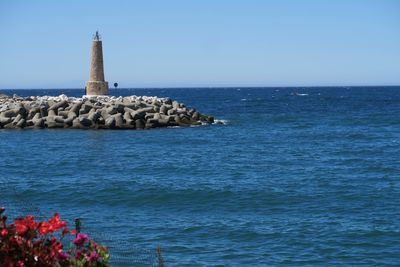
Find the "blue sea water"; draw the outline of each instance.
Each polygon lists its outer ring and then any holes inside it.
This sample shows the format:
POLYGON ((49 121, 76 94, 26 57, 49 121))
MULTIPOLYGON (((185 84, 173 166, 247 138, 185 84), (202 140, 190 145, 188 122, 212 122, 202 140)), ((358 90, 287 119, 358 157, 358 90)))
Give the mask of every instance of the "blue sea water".
MULTIPOLYGON (((0 130, 0 172, 1 180, 0 205, 6 206, 10 214, 24 214, 30 212, 46 218, 56 211, 71 222, 77 217, 82 218, 83 230, 110 247, 114 266, 128 266, 140 249, 154 249, 159 244, 166 266, 375 266, 400 266, 400 87, 314 87, 310 88, 251 88, 129 89, 111 90, 112 95, 153 95, 170 97, 226 122, 226 124, 187 128, 156 129, 143 131, 93 130, 0 130)), ((22 95, 58 95, 81 96, 82 90, 2 90, 1 93, 22 95)))

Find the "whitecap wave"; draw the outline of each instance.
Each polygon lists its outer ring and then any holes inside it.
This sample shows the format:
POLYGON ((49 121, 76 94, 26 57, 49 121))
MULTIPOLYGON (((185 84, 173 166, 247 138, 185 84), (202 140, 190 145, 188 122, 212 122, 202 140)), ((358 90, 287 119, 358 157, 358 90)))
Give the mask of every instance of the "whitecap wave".
POLYGON ((293 92, 295 93, 291 93, 291 95, 298 96, 308 96, 308 94, 307 93, 303 93, 293 92))
POLYGON ((229 121, 227 120, 219 119, 215 119, 213 124, 218 124, 227 125, 229 121))

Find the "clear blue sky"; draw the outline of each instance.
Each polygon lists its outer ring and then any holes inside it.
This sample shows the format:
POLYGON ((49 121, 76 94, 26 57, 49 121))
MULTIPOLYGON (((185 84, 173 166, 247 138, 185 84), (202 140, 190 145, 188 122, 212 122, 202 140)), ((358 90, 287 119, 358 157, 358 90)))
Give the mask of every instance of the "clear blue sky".
POLYGON ((0 0, 0 88, 83 88, 89 74, 90 49, 92 34, 98 29, 103 37, 103 47, 106 80, 112 83, 118 81, 121 87, 275 86, 362 85, 400 85, 400 0, 390 0, 214 0, 106 1, 92 0, 42 1, 0 0))

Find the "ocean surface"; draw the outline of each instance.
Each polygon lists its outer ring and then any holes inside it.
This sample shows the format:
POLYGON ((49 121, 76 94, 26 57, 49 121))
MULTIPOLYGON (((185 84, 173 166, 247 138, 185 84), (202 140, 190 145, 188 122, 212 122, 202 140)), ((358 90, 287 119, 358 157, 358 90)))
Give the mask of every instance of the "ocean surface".
MULTIPOLYGON (((46 219, 56 211, 73 226, 73 218, 82 218, 82 231, 110 247, 113 266, 139 266, 145 262, 154 261, 153 252, 158 245, 166 266, 400 266, 400 87, 313 87, 309 88, 241 88, 111 89, 111 95, 144 95, 170 97, 226 122, 226 124, 186 128, 157 129, 141 131, 117 130, 0 130, 0 204, 6 207, 10 217, 31 213, 46 219)), ((1 90, 0 93, 21 95, 55 95, 82 96, 83 90, 1 90)))

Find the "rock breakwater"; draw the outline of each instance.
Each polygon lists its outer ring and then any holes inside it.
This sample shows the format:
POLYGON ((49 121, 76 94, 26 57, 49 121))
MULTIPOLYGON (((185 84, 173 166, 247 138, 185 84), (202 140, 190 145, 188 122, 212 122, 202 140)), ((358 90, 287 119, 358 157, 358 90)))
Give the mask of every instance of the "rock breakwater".
POLYGON ((148 129, 152 128, 177 126, 186 127, 196 125, 209 124, 214 123, 214 117, 201 114, 193 108, 188 108, 182 103, 166 98, 139 96, 116 97, 114 96, 83 96, 82 98, 68 97, 65 95, 55 96, 37 96, 25 97, 0 95, 0 128, 10 129, 31 128, 67 128, 90 129, 148 129))

